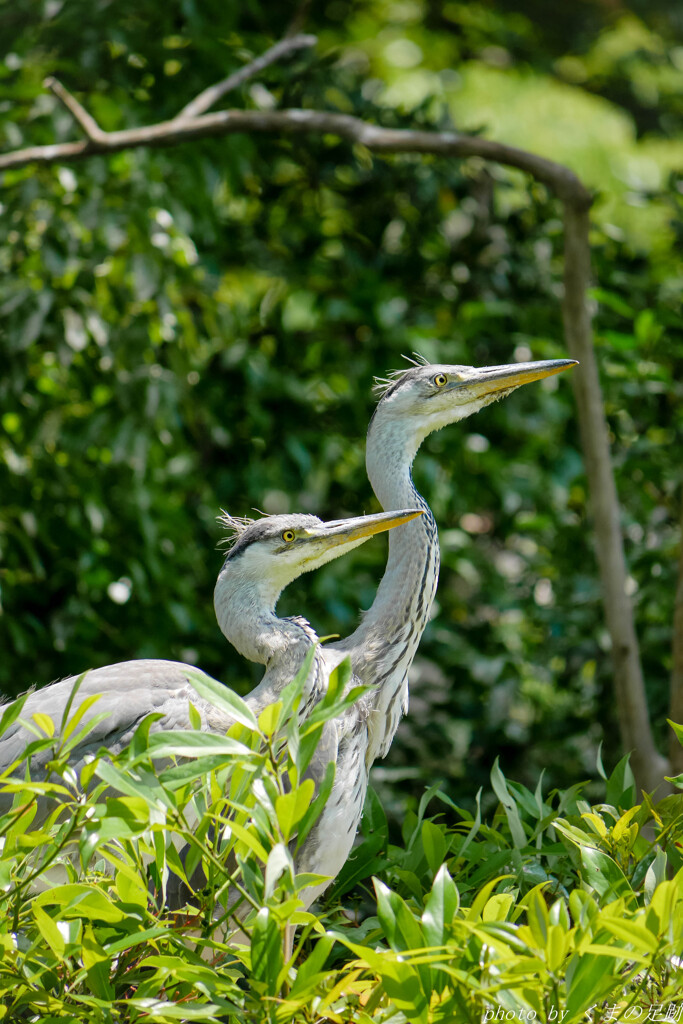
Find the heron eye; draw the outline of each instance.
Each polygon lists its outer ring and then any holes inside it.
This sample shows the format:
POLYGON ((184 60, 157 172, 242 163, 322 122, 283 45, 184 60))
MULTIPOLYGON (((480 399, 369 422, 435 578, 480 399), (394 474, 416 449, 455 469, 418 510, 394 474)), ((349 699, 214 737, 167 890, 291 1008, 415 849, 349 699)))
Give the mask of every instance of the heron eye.
POLYGON ((295 533, 291 530, 285 530, 282 534, 282 539, 287 543, 293 542, 295 538, 295 533))
POLYGON ((443 387, 447 383, 447 379, 446 375, 442 373, 439 373, 434 376, 433 381, 434 385, 438 387, 443 387))

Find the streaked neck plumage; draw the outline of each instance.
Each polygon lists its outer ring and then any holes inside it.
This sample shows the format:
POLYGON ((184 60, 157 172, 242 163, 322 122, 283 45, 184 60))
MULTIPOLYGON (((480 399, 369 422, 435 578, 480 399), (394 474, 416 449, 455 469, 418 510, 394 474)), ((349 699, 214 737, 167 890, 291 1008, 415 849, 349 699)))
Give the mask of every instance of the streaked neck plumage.
MULTIPOLYGON (((260 683, 247 697, 247 701, 257 716, 263 708, 279 699, 281 691, 294 677, 300 668, 308 651, 318 640, 316 633, 307 621, 302 617, 280 618, 275 614, 275 606, 281 589, 268 580, 257 580, 252 576, 242 576, 226 563, 219 577, 215 593, 215 610, 219 626, 224 635, 240 654, 249 660, 266 666, 266 671, 260 683)), ((324 691, 325 673, 321 655, 317 653, 308 678, 301 704, 301 712, 322 696, 324 691)))
POLYGON ((414 429, 410 422, 383 416, 380 408, 371 422, 367 439, 366 462, 369 479, 380 504, 386 511, 404 507, 423 508, 426 512, 419 518, 390 532, 387 566, 374 601, 358 628, 347 638, 332 646, 336 652, 350 655, 354 674, 365 684, 374 688, 368 696, 371 712, 368 723, 370 735, 367 764, 386 754, 408 702, 407 673, 428 620, 437 585, 439 569, 439 550, 436 524, 427 504, 414 487, 411 472, 412 463, 425 434, 414 429))

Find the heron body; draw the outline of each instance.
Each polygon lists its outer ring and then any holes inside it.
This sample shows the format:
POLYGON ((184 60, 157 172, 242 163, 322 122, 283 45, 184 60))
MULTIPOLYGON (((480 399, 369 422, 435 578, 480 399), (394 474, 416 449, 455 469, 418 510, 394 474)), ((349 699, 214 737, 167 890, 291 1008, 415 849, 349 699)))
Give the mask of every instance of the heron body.
POLYGON ((423 516, 393 531, 389 538, 389 554, 386 569, 373 604, 356 630, 350 636, 324 649, 330 664, 349 655, 356 680, 373 688, 369 696, 367 766, 387 754, 399 723, 408 706, 408 673, 429 617, 436 590, 440 560, 437 528, 433 515, 412 481, 412 463, 424 439, 431 433, 475 413, 526 383, 559 373, 577 364, 575 360, 559 359, 481 368, 421 362, 378 383, 381 396, 368 430, 366 452, 367 473, 374 491, 383 509, 410 507, 422 509, 423 516))
MULTIPOLYGON (((309 623, 300 617, 278 619, 274 607, 283 588, 304 572, 312 570, 358 546, 374 534, 388 530, 421 513, 413 510, 385 513, 325 523, 313 516, 297 515, 273 516, 254 522, 224 518, 224 523, 237 535, 216 583, 215 604, 220 629, 244 656, 267 666, 262 682, 245 698, 255 715, 275 700, 296 674, 317 637, 309 623)), ((157 660, 128 661, 94 670, 85 675, 71 710, 75 711, 89 696, 99 696, 83 718, 94 725, 87 738, 72 751, 70 764, 77 770, 104 748, 116 755, 131 740, 137 726, 152 712, 161 715, 151 726, 152 731, 191 728, 190 702, 200 714, 202 730, 225 734, 235 721, 199 695, 190 681, 197 670, 181 663, 157 660), (93 720, 103 712, 107 715, 100 721, 93 720)), ((320 782, 328 762, 343 757, 339 780, 349 773, 355 757, 349 753, 349 738, 365 730, 366 715, 361 707, 351 709, 342 721, 328 723, 309 770, 315 782, 320 782)), ((58 727, 78 677, 72 677, 30 694, 21 712, 25 721, 38 711, 49 716, 58 727)), ((329 863, 339 857, 327 840, 332 831, 319 821, 299 851, 305 870, 327 875, 329 863)), ((8 771, 34 736, 19 719, 0 737, 0 773, 8 771)), ((328 670, 317 650, 305 685, 300 714, 304 716, 327 689, 328 670)), ((52 755, 49 750, 32 757, 32 777, 39 779, 52 755)), ((335 820, 346 798, 340 784, 327 803, 335 820)), ((357 772, 352 789, 364 793, 366 774, 357 772)), ((0 793, 0 812, 10 808, 13 796, 0 793)), ((365 748, 365 740, 353 747, 357 751, 365 748)))

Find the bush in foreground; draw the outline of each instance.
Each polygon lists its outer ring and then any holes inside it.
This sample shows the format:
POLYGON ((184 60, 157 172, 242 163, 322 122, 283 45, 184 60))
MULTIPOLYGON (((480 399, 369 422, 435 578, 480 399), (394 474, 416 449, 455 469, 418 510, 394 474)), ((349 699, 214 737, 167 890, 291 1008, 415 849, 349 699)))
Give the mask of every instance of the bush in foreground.
MULTIPOLYGON (((300 680, 255 721, 246 704, 200 674, 196 682, 232 713, 236 724, 226 737, 194 732, 150 733, 151 718, 142 723, 129 747, 116 757, 97 756, 75 777, 68 754, 87 734, 86 714, 80 709, 62 724, 34 715, 35 741, 1 784, 13 797, 12 808, 0 818, 0 1020, 15 1022, 274 1022, 477 1022, 499 1020, 628 1022, 683 1019, 683 796, 639 803, 626 759, 605 780, 605 803, 590 806, 578 788, 544 794, 541 779, 534 793, 504 777, 496 762, 490 780, 499 805, 490 823, 459 808, 436 785, 425 793, 417 812, 405 815, 401 845, 390 844, 386 818, 374 793, 369 793, 360 842, 318 913, 304 910, 299 895, 316 877, 296 875, 295 854, 321 809, 332 778, 316 798, 305 772, 324 721, 348 706, 343 675, 335 680, 328 697, 302 727, 295 722, 300 680), (53 748, 49 777, 31 781, 28 758, 41 747, 53 748), (294 956, 285 962, 283 939, 288 925, 297 925, 294 956)), ((20 702, 5 711, 0 733, 20 714, 20 702)))

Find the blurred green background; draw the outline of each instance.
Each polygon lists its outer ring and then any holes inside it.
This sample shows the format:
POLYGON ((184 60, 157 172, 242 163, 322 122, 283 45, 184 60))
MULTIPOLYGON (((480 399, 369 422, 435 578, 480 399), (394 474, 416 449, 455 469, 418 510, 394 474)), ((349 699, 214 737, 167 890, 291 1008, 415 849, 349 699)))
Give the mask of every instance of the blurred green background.
MULTIPOLYGON (((307 511, 332 519, 377 508, 364 471, 364 435, 373 407, 371 384, 414 350, 437 361, 476 364, 565 356, 560 315, 562 230, 560 205, 524 176, 476 161, 450 162, 411 156, 382 159, 330 137, 230 137, 4 173, 0 197, 0 689, 7 697, 92 666, 143 656, 189 660, 244 693, 261 675, 231 650, 215 626, 211 593, 221 561, 216 513, 307 511)), ((2 150, 81 137, 70 116, 41 85, 54 73, 109 131, 170 118, 198 92, 249 61, 283 35, 297 12, 302 30, 318 35, 319 45, 268 69, 222 103, 252 109, 293 106, 349 112, 380 124, 475 130, 568 163, 596 193, 593 220, 596 345, 610 427, 637 621, 655 733, 664 745, 678 535, 683 347, 680 315, 683 178, 683 7, 670 3, 415 0, 284 4, 130 0, 0 2, 0 127, 2 150)), ((604 628, 570 380, 552 377, 429 439, 418 458, 414 474, 440 525, 443 566, 437 602, 412 672, 411 711, 374 779, 389 805, 441 778, 459 803, 470 802, 498 754, 507 777, 565 785, 594 775, 599 742, 607 765, 619 756, 607 632, 604 628)), ((350 632, 381 576, 386 548, 380 539, 289 588, 278 609, 307 615, 321 635, 350 632)))

